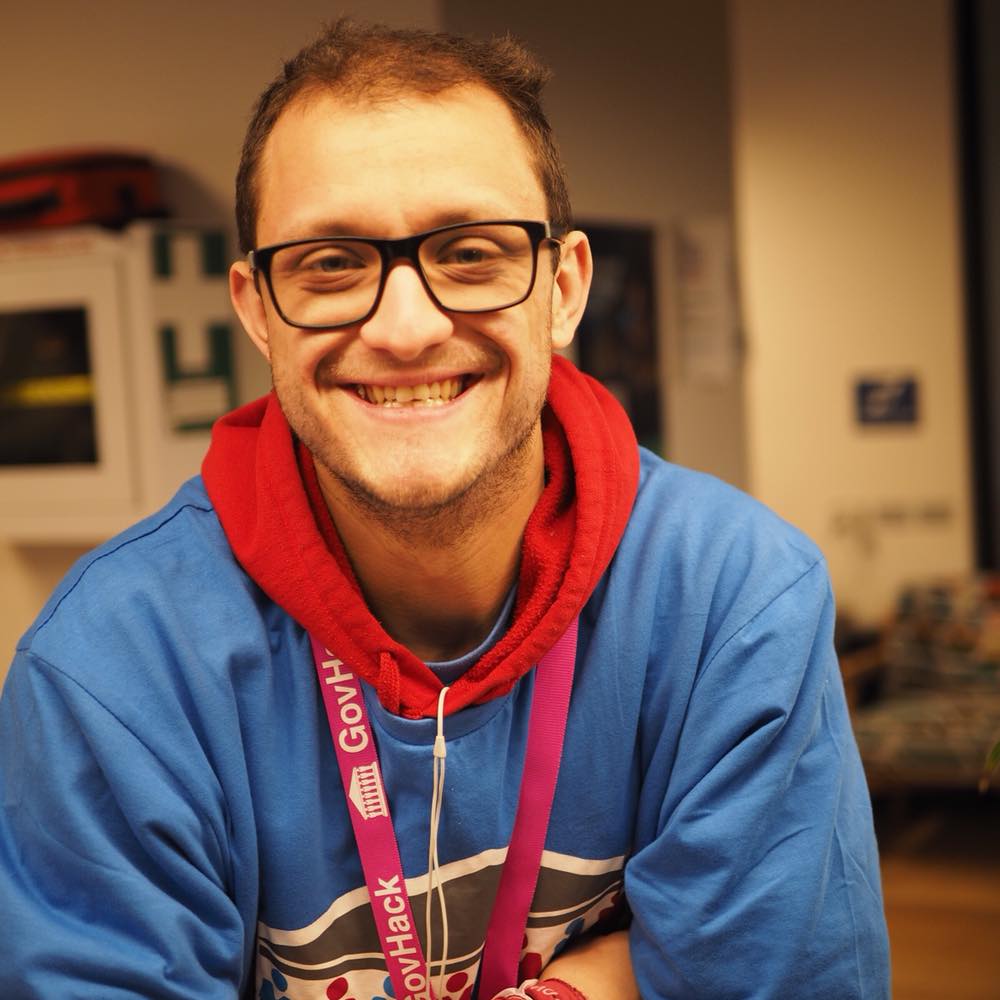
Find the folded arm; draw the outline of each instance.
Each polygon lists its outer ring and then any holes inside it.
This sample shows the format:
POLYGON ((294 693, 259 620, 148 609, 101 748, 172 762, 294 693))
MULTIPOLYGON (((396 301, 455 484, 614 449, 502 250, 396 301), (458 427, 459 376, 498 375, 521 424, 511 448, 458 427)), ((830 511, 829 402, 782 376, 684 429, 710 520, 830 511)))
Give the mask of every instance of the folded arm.
POLYGON ((5 988, 22 1000, 38 1000, 71 995, 79 1000, 115 1000, 140 996, 150 1000, 234 1000, 243 987, 249 965, 247 929, 232 895, 223 810, 214 810, 212 789, 189 786, 91 694, 51 664, 22 653, 12 666, 0 704, 0 910, 4 915, 5 988))
POLYGON ((880 1000, 888 995, 888 951, 869 798, 849 722, 832 639, 833 605, 824 566, 818 562, 732 631, 710 639, 690 692, 679 739, 656 730, 667 688, 646 691, 643 742, 644 772, 634 854, 626 864, 625 891, 632 913, 631 956, 643 998, 774 1000, 797 996, 836 996, 840 1000, 880 1000))

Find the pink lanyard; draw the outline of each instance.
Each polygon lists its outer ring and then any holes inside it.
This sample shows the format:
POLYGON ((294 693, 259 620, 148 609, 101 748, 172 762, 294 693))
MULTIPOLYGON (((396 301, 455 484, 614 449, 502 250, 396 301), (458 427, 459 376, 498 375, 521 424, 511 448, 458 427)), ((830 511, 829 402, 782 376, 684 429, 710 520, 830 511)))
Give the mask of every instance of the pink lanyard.
MULTIPOLYGON (((386 799, 373 735, 359 682, 338 658, 310 636, 313 654, 369 896, 388 971, 398 1000, 431 998, 427 968, 405 886, 396 838, 386 799)), ((535 891, 562 751, 576 652, 577 620, 537 665, 519 800, 512 835, 486 935, 480 976, 479 997, 488 999, 504 988, 515 985, 528 912, 535 891)))

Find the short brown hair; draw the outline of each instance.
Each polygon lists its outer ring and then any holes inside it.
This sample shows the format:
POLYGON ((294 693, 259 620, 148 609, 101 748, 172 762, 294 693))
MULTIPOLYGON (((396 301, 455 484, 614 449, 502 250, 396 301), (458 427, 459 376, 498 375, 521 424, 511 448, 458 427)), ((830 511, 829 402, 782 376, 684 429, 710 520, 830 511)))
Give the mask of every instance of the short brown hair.
POLYGON ((507 104, 530 146, 554 231, 559 234, 571 228, 571 212, 564 170, 549 123, 541 107, 541 92, 551 74, 528 50, 511 36, 482 40, 418 29, 400 29, 360 23, 345 17, 325 27, 318 38, 285 63, 282 71, 262 94, 255 107, 243 145, 236 183, 236 219, 242 252, 254 248, 259 203, 259 167, 263 148, 278 118, 294 99, 311 91, 336 90, 348 100, 379 100, 410 92, 432 95, 461 84, 478 84, 492 91, 507 104))

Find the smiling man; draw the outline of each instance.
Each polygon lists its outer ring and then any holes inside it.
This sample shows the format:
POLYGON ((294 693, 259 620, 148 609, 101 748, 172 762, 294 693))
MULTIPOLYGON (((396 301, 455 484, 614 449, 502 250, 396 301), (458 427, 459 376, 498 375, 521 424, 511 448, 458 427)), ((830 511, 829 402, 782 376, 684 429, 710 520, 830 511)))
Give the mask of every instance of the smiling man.
POLYGON ((0 706, 0 889, 7 991, 19 998, 265 1000, 564 998, 874 998, 888 995, 887 950, 871 815, 832 646, 833 606, 821 557, 808 540, 743 494, 639 450, 625 415, 609 393, 552 352, 570 344, 586 304, 592 265, 586 236, 572 227, 562 168, 539 99, 546 73, 521 46, 338 22, 292 60, 256 105, 237 180, 237 213, 245 255, 229 273, 234 308, 272 370, 274 392, 220 420, 202 470, 164 510, 80 561, 20 644, 0 706))
POLYGON ((489 632, 514 582, 522 533, 544 485, 540 415, 548 386, 552 348, 568 346, 585 303, 591 262, 583 233, 550 236, 549 212, 527 140, 504 101, 482 85, 457 83, 438 93, 400 92, 402 81, 381 80, 386 97, 376 105, 372 95, 299 94, 282 114, 260 152, 253 183, 259 207, 252 242, 261 249, 232 269, 233 298, 245 327, 270 364, 280 405, 297 437, 314 457, 318 482, 372 609, 393 636, 426 659, 441 660, 469 651, 489 632), (410 239, 412 257, 404 257, 405 246, 384 241, 410 239))

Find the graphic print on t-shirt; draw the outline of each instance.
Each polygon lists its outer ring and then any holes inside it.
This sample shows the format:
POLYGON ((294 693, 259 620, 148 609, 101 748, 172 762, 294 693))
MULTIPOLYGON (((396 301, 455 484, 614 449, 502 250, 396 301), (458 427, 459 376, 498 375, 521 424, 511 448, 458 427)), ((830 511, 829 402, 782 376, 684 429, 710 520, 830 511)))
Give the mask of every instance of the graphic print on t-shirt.
MULTIPOLYGON (((261 1000, 383 1000, 393 997, 365 885, 338 897, 316 921, 299 930, 280 930, 258 924, 257 997, 261 1000)), ((622 893, 624 857, 591 861, 545 850, 528 921, 519 977, 531 978, 574 937, 598 923, 616 917, 623 902, 622 893)), ((445 994, 437 1000, 469 1000, 475 983, 492 902, 498 886, 506 849, 495 849, 441 867, 445 888, 448 922, 448 963, 444 975, 445 994)), ((426 942, 424 923, 427 875, 405 880, 419 939, 426 942)), ((439 976, 444 930, 436 897, 432 907, 434 955, 429 957, 434 984, 439 976)))

